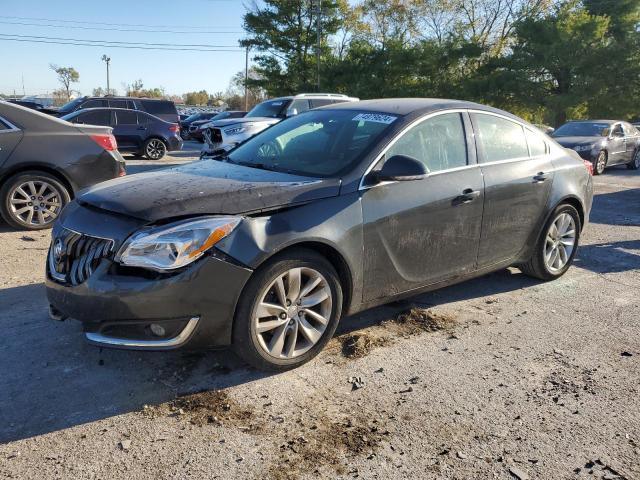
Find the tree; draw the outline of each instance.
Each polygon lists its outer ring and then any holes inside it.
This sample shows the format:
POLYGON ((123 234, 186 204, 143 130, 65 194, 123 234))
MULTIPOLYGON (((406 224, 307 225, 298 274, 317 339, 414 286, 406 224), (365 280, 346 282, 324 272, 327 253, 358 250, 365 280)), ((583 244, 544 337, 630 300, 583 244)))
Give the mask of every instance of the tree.
POLYGON ((184 100, 185 104, 190 105, 207 105, 209 101, 209 95, 206 90, 202 90, 198 92, 189 92, 183 95, 184 100))
POLYGON ((139 79, 130 84, 125 84, 126 96, 134 97, 149 98, 164 98, 167 96, 163 87, 157 87, 150 89, 144 89, 144 85, 141 79, 139 79))
MULTIPOLYGON (((305 0, 264 0, 260 5, 256 1, 244 17, 244 28, 248 35, 240 44, 259 52, 254 58, 259 78, 249 80, 250 85, 264 88, 269 95, 282 95, 316 90, 316 78, 317 10, 315 1, 305 0)), ((321 57, 332 55, 328 40, 329 36, 336 33, 342 22, 338 14, 338 2, 334 0, 323 0, 321 15, 321 57)))
POLYGON ((93 89, 92 94, 94 96, 103 96, 110 95, 117 96, 118 94, 117 90, 112 88, 107 92, 106 88, 98 87, 93 89))
POLYGON ((79 73, 72 67, 60 67, 54 64, 50 64, 50 68, 56 73, 66 95, 67 101, 71 100, 71 95, 73 91, 71 89, 71 84, 79 82, 79 73))

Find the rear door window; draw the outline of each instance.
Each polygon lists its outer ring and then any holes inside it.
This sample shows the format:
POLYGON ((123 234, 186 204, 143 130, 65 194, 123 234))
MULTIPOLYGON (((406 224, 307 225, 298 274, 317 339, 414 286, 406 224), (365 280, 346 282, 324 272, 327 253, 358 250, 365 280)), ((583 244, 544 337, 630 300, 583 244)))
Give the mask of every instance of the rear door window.
POLYGON ((77 119, 78 119, 76 123, 80 123, 92 125, 110 126, 111 122, 111 112, 107 110, 102 110, 98 111, 88 112, 78 116, 77 119))
POLYGON ((311 109, 320 107, 328 105, 330 105, 335 102, 329 99, 311 99, 310 101, 309 99, 310 107, 311 109))
POLYGON ((112 108, 121 108, 125 109, 129 107, 127 107, 127 102, 126 100, 118 99, 110 99, 109 102, 109 106, 112 108))
POLYGON ((476 135, 478 146, 482 153, 481 158, 482 162, 490 162, 528 157, 529 153, 524 131, 522 126, 512 121, 494 115, 473 113, 472 116, 477 130, 476 135))
POLYGON ((107 101, 103 99, 95 99, 91 100, 86 101, 88 102, 83 103, 81 107, 82 109, 93 108, 107 107, 107 101))
POLYGON ((547 146, 546 142, 542 139, 540 135, 528 129, 525 130, 526 134, 527 141, 529 148, 529 152, 531 157, 535 157, 545 155, 547 152, 547 146))
POLYGON ((121 111, 115 112, 116 118, 116 125, 135 125, 138 123, 137 116, 136 112, 128 110, 126 111, 121 111))
POLYGON ((177 114, 175 106, 172 102, 168 101, 152 100, 140 100, 141 103, 145 111, 153 115, 177 114))
POLYGON ((294 100, 289 107, 289 111, 295 109, 297 112, 297 114, 304 112, 309 110, 309 100, 303 99, 305 100, 299 99, 298 100, 294 100))

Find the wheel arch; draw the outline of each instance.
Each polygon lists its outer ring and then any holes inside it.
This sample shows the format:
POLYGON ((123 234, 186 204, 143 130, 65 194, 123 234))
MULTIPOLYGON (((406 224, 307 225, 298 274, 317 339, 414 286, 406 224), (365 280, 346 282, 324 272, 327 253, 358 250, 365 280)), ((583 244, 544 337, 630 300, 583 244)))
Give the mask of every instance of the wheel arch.
POLYGON ((568 195, 560 199, 553 207, 549 212, 545 220, 544 225, 546 223, 552 214, 560 205, 564 204, 568 204, 574 207, 577 211, 579 215, 580 221, 581 231, 584 227, 585 223, 585 209, 583 204, 581 200, 577 197, 572 195, 568 195))
POLYGON ((353 273, 344 255, 335 247, 324 242, 312 240, 306 240, 290 244, 274 252, 262 260, 256 268, 259 268, 267 262, 277 256, 284 255, 288 252, 299 249, 305 249, 313 251, 319 254, 328 260, 335 269, 339 278, 343 292, 343 306, 342 311, 346 313, 349 311, 353 299, 354 287, 353 273))

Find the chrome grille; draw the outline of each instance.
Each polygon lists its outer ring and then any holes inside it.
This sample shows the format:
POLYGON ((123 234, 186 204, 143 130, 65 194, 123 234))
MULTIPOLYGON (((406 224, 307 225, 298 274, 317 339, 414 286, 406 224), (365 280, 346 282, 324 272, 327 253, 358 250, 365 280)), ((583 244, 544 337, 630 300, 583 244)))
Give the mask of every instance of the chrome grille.
POLYGON ((111 256, 114 243, 113 240, 90 236, 66 229, 61 229, 54 234, 49 252, 48 264, 51 277, 59 282, 77 285, 87 280, 96 268, 101 259, 111 256))

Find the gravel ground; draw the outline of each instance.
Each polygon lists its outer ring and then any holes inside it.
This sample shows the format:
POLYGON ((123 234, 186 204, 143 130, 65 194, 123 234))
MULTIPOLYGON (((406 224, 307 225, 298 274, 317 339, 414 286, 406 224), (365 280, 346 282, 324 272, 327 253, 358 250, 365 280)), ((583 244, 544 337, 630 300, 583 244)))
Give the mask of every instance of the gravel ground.
MULTIPOLYGON (((48 320, 42 277, 49 234, 17 232, 0 225, 0 241, 4 248, 0 273, 0 477, 15 478, 330 478, 564 479, 569 478, 640 479, 640 174, 612 168, 596 180, 595 206, 574 267, 558 281, 544 284, 525 277, 516 269, 503 270, 488 276, 344 319, 337 335, 318 358, 301 368, 280 375, 267 375, 244 367, 230 352, 161 353, 102 350, 85 344, 79 323, 48 320)), ((188 153, 159 162, 131 161, 130 173, 190 160, 188 153)))

